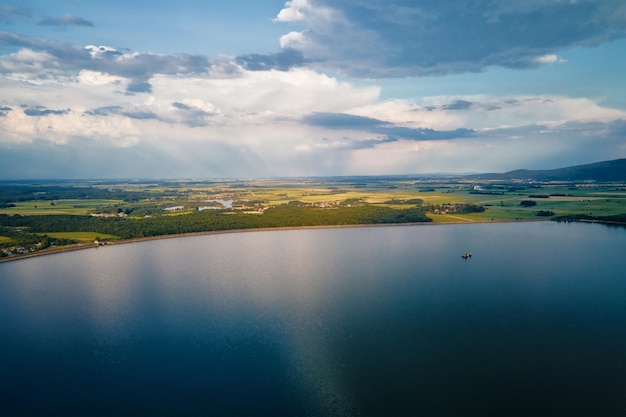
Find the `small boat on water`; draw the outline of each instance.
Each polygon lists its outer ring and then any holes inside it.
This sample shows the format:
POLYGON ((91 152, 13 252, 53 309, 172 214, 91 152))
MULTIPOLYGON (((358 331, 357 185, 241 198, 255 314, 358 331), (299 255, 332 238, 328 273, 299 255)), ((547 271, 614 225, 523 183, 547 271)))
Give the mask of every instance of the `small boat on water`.
POLYGON ((468 259, 472 257, 471 253, 467 252, 460 256, 464 259, 468 259))

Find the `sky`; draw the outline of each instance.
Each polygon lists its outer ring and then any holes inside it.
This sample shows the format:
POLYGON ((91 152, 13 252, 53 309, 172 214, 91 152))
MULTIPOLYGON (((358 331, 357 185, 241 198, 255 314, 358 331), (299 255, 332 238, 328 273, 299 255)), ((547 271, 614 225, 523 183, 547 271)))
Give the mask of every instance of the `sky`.
POLYGON ((282 176, 444 174, 503 172, 518 169, 550 169, 626 157, 626 3, 622 0, 228 0, 181 0, 164 2, 140 0, 0 0, 0 179, 193 178, 262 178, 282 176))

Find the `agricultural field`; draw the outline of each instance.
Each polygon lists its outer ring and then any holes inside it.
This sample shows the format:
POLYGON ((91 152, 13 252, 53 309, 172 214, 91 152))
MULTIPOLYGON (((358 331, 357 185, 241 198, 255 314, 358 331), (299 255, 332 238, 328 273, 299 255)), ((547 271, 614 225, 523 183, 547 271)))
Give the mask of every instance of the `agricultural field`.
POLYGON ((16 188, 0 184, 0 248, 6 253, 18 246, 25 251, 38 251, 50 247, 91 242, 97 239, 111 241, 185 233, 266 227, 289 227, 424 222, 439 223, 464 223, 502 221, 545 220, 560 218, 594 220, 623 224, 626 217, 626 184, 562 183, 475 181, 464 179, 422 179, 395 177, 356 177, 350 178, 201 181, 141 183, 56 184, 48 186, 21 184, 16 188))
MULTIPOLYGON (((318 207, 331 207, 344 201, 400 209, 407 207, 407 202, 427 208, 428 214, 434 221, 448 222, 459 216, 458 221, 486 221, 509 220, 533 218, 537 211, 552 211, 555 215, 586 214, 597 216, 623 214, 626 210, 626 184, 579 185, 499 183, 485 183, 463 180, 422 180, 366 178, 354 179, 288 180, 197 182, 134 183, 112 184, 114 191, 134 198, 130 199, 93 198, 48 200, 33 198, 27 201, 15 201, 0 208, 0 214, 25 216, 34 215, 93 215, 128 216, 142 218, 148 215, 157 216, 177 216, 189 214, 211 205, 218 210, 227 208, 214 201, 231 200, 234 209, 265 209, 295 202, 318 207), (484 206, 484 211, 460 215, 442 207, 461 204, 484 206), (525 200, 532 200, 537 204, 526 208, 520 204, 525 200)), ((103 192, 111 192, 104 183, 96 187, 103 192)))
POLYGON ((4 214, 11 215, 15 214, 24 215, 56 215, 60 214, 85 215, 102 207, 106 207, 118 204, 122 204, 123 200, 93 199, 69 199, 65 200, 37 200, 18 202, 14 202, 14 207, 0 208, 0 214, 4 214))
POLYGON ((50 237, 57 239, 63 239, 72 240, 78 242, 93 242, 97 240, 100 241, 114 241, 119 240, 119 237, 112 235, 95 232, 50 232, 46 234, 50 237))

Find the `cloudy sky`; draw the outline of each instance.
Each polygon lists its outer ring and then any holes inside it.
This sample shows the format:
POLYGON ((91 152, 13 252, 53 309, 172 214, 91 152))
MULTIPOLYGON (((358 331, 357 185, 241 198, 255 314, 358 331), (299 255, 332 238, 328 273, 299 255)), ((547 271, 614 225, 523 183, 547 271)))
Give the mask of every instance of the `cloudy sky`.
POLYGON ((626 3, 622 0, 278 0, 182 0, 165 2, 141 0, 0 0, 0 178, 200 178, 437 173, 501 172, 519 168, 546 169, 626 157, 626 3))

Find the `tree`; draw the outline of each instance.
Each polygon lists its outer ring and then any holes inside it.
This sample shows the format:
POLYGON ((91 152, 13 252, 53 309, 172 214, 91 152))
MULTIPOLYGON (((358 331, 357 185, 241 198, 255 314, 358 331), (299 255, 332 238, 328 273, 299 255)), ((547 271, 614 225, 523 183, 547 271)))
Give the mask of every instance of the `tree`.
POLYGON ((529 207, 536 206, 537 204, 535 201, 531 200, 524 200, 520 202, 520 205, 525 207, 529 207))

